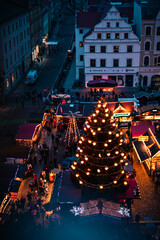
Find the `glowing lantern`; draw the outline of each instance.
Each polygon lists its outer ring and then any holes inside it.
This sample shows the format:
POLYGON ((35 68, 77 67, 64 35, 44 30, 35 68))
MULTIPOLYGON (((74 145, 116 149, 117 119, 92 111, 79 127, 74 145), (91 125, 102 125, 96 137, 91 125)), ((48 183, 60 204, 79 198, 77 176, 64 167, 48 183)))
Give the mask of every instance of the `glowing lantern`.
POLYGON ((86 172, 86 175, 90 175, 90 173, 88 172, 86 172))
POLYGON ((74 175, 77 177, 79 177, 79 174, 74 175))
POLYGON ((94 121, 96 124, 97 120, 97 119, 95 119, 94 121))
POLYGON ((124 185, 127 185, 127 181, 124 181, 124 185))
POLYGON ((118 163, 115 163, 114 166, 118 166, 118 163))
POLYGON ((109 144, 105 143, 104 146, 107 147, 108 145, 109 144))
POLYGON ((101 128, 96 129, 99 131, 101 131, 101 128))

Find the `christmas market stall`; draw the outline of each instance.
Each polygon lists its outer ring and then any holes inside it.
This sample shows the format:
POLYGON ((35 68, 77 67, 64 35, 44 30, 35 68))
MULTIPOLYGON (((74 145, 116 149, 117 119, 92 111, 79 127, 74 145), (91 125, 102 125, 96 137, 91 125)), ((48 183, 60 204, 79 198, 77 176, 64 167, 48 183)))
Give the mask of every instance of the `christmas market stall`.
POLYGON ((160 120, 160 106, 156 104, 150 104, 139 108, 140 119, 143 120, 160 120))
POLYGON ((149 128, 151 129, 154 134, 155 134, 155 128, 154 123, 150 120, 144 120, 142 121, 133 121, 132 124, 132 139, 139 139, 146 133, 149 128))
POLYGON ((16 142, 17 142, 23 145, 27 145, 31 146, 33 142, 37 140, 38 135, 36 134, 38 134, 38 130, 40 126, 40 124, 34 123, 25 123, 21 125, 20 126, 18 132, 16 136, 16 142))
POLYGON ((133 143, 133 147, 136 154, 141 164, 143 162, 146 167, 147 171, 150 175, 153 175, 154 171, 158 171, 160 168, 160 145, 153 132, 150 128, 140 137, 135 141, 133 143))

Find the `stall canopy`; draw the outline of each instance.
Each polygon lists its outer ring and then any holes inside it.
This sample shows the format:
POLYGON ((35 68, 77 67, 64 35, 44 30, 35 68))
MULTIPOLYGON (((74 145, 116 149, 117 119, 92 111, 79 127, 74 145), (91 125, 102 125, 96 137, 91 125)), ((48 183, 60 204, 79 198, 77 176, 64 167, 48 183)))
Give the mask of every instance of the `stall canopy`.
POLYGON ((16 137, 16 140, 20 141, 22 140, 26 140, 24 141, 30 140, 28 141, 32 140, 32 138, 34 134, 35 129, 37 125, 37 123, 28 123, 20 125, 19 130, 16 137))
POLYGON ((66 94, 55 94, 50 96, 53 98, 70 98, 70 95, 66 94))
POLYGON ((101 79, 97 79, 99 80, 93 80, 88 82, 87 86, 90 87, 113 87, 117 86, 117 84, 115 80, 101 79))
POLYGON ((71 180, 70 171, 67 171, 67 170, 63 172, 62 177, 62 182, 60 187, 59 198, 58 202, 61 203, 80 203, 81 199, 81 189, 75 187, 72 182, 71 180))
POLYGON ((0 164, 0 181, 1 185, 0 190, 0 201, 1 201, 6 193, 8 193, 8 191, 9 185, 11 181, 15 176, 18 169, 18 165, 12 164, 0 164))

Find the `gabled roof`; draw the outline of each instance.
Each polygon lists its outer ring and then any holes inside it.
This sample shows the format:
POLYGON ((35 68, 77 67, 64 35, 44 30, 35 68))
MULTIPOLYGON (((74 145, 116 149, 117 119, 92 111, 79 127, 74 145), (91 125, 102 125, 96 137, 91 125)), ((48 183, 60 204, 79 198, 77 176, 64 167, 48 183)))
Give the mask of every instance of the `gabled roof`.
POLYGON ((139 111, 141 114, 149 111, 153 111, 154 113, 154 110, 160 111, 160 106, 155 104, 149 104, 151 105, 147 105, 139 108, 139 111))
POLYGON ((150 158, 151 157, 150 152, 149 152, 147 147, 146 146, 145 142, 143 141, 139 141, 137 140, 133 143, 137 153, 141 162, 142 162, 150 158))
POLYGON ((96 24, 100 22, 101 18, 103 13, 101 12, 78 12, 77 15, 77 27, 80 28, 91 28, 95 26, 96 24))

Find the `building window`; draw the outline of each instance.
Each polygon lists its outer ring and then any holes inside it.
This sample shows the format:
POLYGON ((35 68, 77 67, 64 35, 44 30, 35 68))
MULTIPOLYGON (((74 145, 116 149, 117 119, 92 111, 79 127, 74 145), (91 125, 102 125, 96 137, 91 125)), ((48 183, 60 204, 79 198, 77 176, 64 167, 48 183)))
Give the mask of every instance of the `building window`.
POLYGON ((83 61, 83 55, 80 55, 80 61, 83 61))
POLYGON ((8 59, 6 57, 6 67, 8 70, 8 59))
POLYGON ((18 59, 19 57, 19 50, 18 48, 17 53, 18 59))
POLYGON ((7 44, 5 42, 5 53, 7 53, 7 44))
POLYGON ((16 52, 14 52, 14 59, 16 62, 16 52))
POLYGON ((94 53, 95 51, 95 46, 90 46, 90 52, 94 53))
POLYGON ((119 22, 116 22, 116 27, 119 27, 119 22))
POLYGON ((27 16, 26 18, 27 24, 29 21, 29 16, 27 16))
POLYGON ((14 33, 14 24, 12 24, 12 29, 14 33))
POLYGON ((119 51, 119 46, 114 46, 114 53, 118 53, 119 51))
POLYGON ((6 85, 8 89, 9 87, 9 78, 6 79, 6 85))
POLYGON ((10 26, 8 26, 8 34, 10 34, 10 26))
POLYGON ((127 67, 131 67, 132 65, 132 59, 127 59, 127 67))
POLYGON ((132 52, 132 46, 127 46, 127 52, 132 52))
POLYGON ((26 31, 24 29, 24 37, 26 40, 26 31))
POLYGON ((101 53, 106 53, 106 46, 101 46, 101 53))
POLYGON ((83 47, 83 42, 81 40, 80 45, 80 47, 83 47))
POLYGON ((15 38, 14 36, 13 41, 14 45, 14 47, 16 43, 15 38))
POLYGON ((16 21, 16 31, 18 28, 17 22, 16 21))
POLYGON ((12 66, 12 55, 10 55, 10 63, 12 66))
POLYGON ((83 34, 83 29, 80 29, 79 32, 81 34, 83 34))
POLYGON ((157 58, 154 58, 154 66, 157 66, 157 58))
POLYGON ((119 65, 119 60, 117 59, 113 59, 113 67, 118 67, 119 65))
POLYGON ((107 33, 106 36, 107 39, 110 39, 110 33, 107 33))
POLYGON ((128 39, 128 33, 124 33, 124 38, 127 39, 128 39))
POLYGON ((148 40, 145 44, 145 51, 149 51, 150 49, 150 42, 148 40))
POLYGON ((149 57, 147 55, 144 59, 144 66, 148 66, 149 64, 149 57))
POLYGON ((19 43, 18 36, 17 34, 17 45, 19 43))
POLYGON ((160 35, 160 27, 157 27, 157 35, 160 35))
POLYGON ((160 42, 158 42, 157 45, 157 50, 160 50, 160 42))
POLYGON ((97 33, 97 39, 101 39, 101 33, 97 33))
POLYGON ((90 59, 90 67, 96 67, 96 60, 94 59, 90 59))
POLYGON ((110 22, 107 22, 107 27, 110 27, 110 22))
POLYGON ((23 41, 23 32, 21 32, 20 35, 20 41, 23 41))
POLYGON ((151 27, 146 27, 146 35, 149 36, 151 35, 151 27))
POLYGON ((11 40, 9 40, 9 47, 11 51, 11 40))
POLYGON ((93 80, 101 80, 102 78, 102 76, 100 75, 96 76, 93 76, 93 80))
POLYGON ((115 33, 115 39, 119 39, 119 33, 115 33))
POLYGON ((23 26, 22 25, 22 20, 19 20, 19 27, 23 26))
POLYGON ((100 65, 101 67, 105 67, 106 65, 106 60, 104 59, 100 59, 100 65))
POLYGON ((3 35, 5 38, 5 29, 3 29, 3 35))

